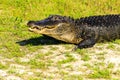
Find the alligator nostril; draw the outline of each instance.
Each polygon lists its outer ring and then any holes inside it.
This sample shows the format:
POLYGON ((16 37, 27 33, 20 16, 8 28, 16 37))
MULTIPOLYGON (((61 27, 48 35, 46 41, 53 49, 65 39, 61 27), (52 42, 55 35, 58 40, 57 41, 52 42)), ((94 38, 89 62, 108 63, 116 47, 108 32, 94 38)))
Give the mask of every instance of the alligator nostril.
POLYGON ((28 24, 26 25, 30 27, 34 25, 35 21, 30 21, 27 23, 28 24))

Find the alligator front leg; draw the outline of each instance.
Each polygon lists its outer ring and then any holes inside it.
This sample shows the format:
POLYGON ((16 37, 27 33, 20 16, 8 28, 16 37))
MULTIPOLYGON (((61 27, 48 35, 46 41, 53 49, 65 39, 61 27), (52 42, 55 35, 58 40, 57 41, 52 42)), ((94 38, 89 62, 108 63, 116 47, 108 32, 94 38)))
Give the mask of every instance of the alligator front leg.
POLYGON ((76 50, 78 48, 83 49, 81 48, 86 48, 93 47, 95 45, 96 41, 94 38, 89 38, 87 39, 86 39, 82 41, 77 45, 76 50))

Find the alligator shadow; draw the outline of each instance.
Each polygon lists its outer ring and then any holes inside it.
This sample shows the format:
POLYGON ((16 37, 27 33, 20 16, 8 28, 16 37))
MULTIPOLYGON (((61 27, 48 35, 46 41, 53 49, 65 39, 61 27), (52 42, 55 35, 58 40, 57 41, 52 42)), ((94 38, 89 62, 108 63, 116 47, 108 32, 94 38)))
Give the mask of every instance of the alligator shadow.
POLYGON ((21 46, 31 45, 35 46, 40 45, 50 45, 63 44, 67 44, 65 42, 58 40, 55 39, 47 36, 39 36, 41 37, 31 38, 29 39, 16 42, 18 44, 21 46))

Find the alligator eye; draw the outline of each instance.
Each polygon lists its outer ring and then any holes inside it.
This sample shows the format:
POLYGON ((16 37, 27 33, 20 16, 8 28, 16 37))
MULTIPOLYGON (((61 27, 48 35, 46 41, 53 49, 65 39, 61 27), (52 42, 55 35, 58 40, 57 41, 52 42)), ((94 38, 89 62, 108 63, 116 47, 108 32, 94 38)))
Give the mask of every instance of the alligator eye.
POLYGON ((34 28, 38 29, 40 28, 36 27, 34 28))

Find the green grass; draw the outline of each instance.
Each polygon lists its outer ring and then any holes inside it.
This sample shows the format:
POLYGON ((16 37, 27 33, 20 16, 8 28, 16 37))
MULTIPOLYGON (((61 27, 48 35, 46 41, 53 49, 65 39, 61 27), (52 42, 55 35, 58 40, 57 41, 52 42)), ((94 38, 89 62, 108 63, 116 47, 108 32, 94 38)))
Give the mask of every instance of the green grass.
POLYGON ((92 78, 103 78, 107 79, 111 78, 111 75, 109 74, 111 74, 109 70, 107 69, 100 70, 102 69, 96 69, 98 70, 94 70, 93 74, 90 74, 89 77, 92 78))
MULTIPOLYGON (((104 46, 102 43, 98 43, 98 47, 94 47, 91 49, 82 49, 84 50, 79 49, 74 52, 70 52, 74 45, 70 44, 65 44, 60 41, 55 40, 50 38, 43 37, 43 36, 39 34, 35 34, 28 31, 28 27, 26 25, 29 20, 39 20, 44 18, 47 17, 52 14, 56 14, 74 17, 74 18, 78 18, 88 16, 96 15, 115 14, 120 14, 120 1, 118 0, 87 0, 35 0, 0 0, 0 70, 3 70, 7 72, 7 76, 3 77, 0 73, 0 79, 3 80, 9 75, 14 75, 19 77, 23 79, 24 80, 44 80, 42 79, 51 80, 56 80, 61 78, 65 80, 71 80, 69 79, 77 80, 81 80, 85 79, 86 80, 90 78, 110 78, 112 79, 110 76, 113 75, 109 70, 109 68, 114 68, 114 66, 112 63, 108 65, 108 67, 103 70, 99 69, 95 70, 90 63, 88 62, 92 60, 91 55, 96 55, 98 61, 102 61, 106 58, 103 56, 109 52, 105 51, 102 50, 104 50, 104 46), (71 75, 72 71, 76 70, 77 71, 81 70, 84 74, 86 72, 80 68, 84 67, 82 66, 81 65, 79 70, 79 66, 76 66, 76 68, 73 68, 73 64, 78 61, 83 61, 84 62, 84 66, 88 66, 86 70, 89 69, 94 71, 94 73, 86 77, 86 75, 77 75, 75 74, 71 75), (15 71, 16 69, 12 68, 11 70, 10 66, 13 64, 17 64, 23 66, 26 71, 24 74, 20 74, 15 71), (77 56, 81 58, 78 60, 71 54, 77 55, 77 56), (62 46, 63 48, 62 50, 57 47, 55 46, 62 46), (28 72, 33 72, 33 75, 28 74, 28 72), (104 52, 97 52, 94 50, 102 51, 104 52), (64 48, 68 52, 64 51, 63 52, 64 48), (29 59, 26 62, 25 59, 29 59), (65 58, 61 57, 64 56, 65 58), (66 65, 66 67, 63 66, 66 65), (46 74, 48 73, 49 75, 46 74)), ((107 44, 106 49, 116 51, 116 53, 119 53, 119 47, 120 41, 119 39, 107 44)), ((93 63, 93 66, 99 66, 104 67, 103 62, 103 64, 96 61, 96 64, 93 63)), ((120 74, 118 71, 115 76, 117 76, 120 74)), ((113 78, 114 79, 112 80, 117 80, 117 78, 113 78)), ((77 64, 79 65, 80 63, 77 64)))
POLYGON ((71 55, 69 54, 71 53, 66 52, 65 54, 65 58, 67 58, 60 61, 58 61, 58 64, 62 65, 61 64, 69 63, 77 60, 71 55))
POLYGON ((80 50, 82 49, 77 49, 76 52, 81 55, 81 60, 85 61, 89 61, 91 59, 89 55, 89 51, 88 53, 85 49, 80 50))
POLYGON ((110 44, 106 47, 109 49, 115 49, 115 45, 112 43, 108 43, 110 44))
MULTIPOLYGON (((87 75, 85 75, 91 79, 103 79, 108 80, 106 79, 110 80, 109 79, 111 80, 115 78, 112 78, 112 69, 114 68, 114 64, 110 63, 107 65, 103 62, 102 61, 100 62, 94 62, 93 64, 87 63, 85 63, 84 66, 86 66, 90 71, 91 69, 91 73, 90 73, 87 75)), ((118 75, 120 74, 115 73, 118 75)), ((117 70, 117 72, 118 72, 118 71, 117 70)))
POLYGON ((73 80, 71 79, 78 80, 83 80, 83 78, 79 75, 72 75, 70 76, 64 76, 63 80, 73 80))
POLYGON ((53 62, 49 60, 45 61, 40 60, 42 61, 40 61, 36 59, 31 59, 28 63, 29 66, 30 64, 31 68, 33 68, 38 69, 36 68, 41 69, 47 69, 51 64, 53 62))
POLYGON ((104 62, 99 62, 101 63, 95 63, 94 66, 92 66, 88 64, 84 65, 90 68, 89 69, 93 70, 92 71, 92 73, 87 75, 89 76, 87 77, 92 78, 96 78, 94 79, 101 78, 108 79, 112 79, 112 75, 111 75, 113 67, 114 69, 114 64, 110 63, 107 65, 106 66, 104 62))
POLYGON ((0 63, 0 69, 7 69, 9 67, 5 65, 6 64, 0 63))

